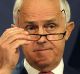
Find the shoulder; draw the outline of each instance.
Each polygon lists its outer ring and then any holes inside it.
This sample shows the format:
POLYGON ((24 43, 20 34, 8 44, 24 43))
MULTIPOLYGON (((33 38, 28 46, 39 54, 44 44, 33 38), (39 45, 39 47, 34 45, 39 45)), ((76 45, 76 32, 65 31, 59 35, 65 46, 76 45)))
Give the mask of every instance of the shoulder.
POLYGON ((80 73, 73 68, 69 67, 70 66, 65 66, 64 69, 64 73, 62 74, 80 74, 80 73))

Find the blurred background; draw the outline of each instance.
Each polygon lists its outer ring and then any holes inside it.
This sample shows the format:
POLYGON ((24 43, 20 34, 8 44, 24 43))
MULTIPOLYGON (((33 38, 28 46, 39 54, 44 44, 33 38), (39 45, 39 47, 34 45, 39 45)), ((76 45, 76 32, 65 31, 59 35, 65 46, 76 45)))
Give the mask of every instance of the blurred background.
MULTIPOLYGON (((75 28, 70 37, 66 44, 65 50, 64 54, 65 52, 64 57, 64 62, 69 65, 69 66, 74 68, 75 69, 80 72, 80 6, 79 8, 80 4, 80 0, 68 0, 69 3, 71 8, 71 12, 72 16, 71 14, 71 20, 75 22, 75 28)), ((13 7, 15 0, 0 0, 0 36, 6 28, 10 27, 13 22, 13 16, 12 15, 13 7)), ((20 60, 24 59, 23 58, 23 56, 21 52, 21 55, 22 57, 20 57, 20 60)))

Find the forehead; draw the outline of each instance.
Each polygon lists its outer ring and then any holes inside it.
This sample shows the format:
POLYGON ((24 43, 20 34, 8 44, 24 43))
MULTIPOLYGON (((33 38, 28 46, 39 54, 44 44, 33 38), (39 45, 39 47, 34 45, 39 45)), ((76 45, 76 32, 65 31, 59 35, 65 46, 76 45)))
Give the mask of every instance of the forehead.
POLYGON ((60 4, 59 0, 23 0, 23 3, 21 9, 21 15, 24 16, 25 19, 29 20, 29 19, 33 21, 38 20, 42 20, 46 19, 47 20, 53 18, 54 18, 60 14, 61 13, 60 8, 60 4))

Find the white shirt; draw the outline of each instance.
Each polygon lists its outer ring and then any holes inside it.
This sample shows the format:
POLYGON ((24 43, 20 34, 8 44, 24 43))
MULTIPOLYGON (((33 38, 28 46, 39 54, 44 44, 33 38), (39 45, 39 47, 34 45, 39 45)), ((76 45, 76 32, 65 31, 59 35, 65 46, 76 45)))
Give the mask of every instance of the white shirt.
MULTIPOLYGON (((40 71, 37 70, 31 66, 29 64, 26 60, 25 58, 24 61, 24 66, 28 73, 29 74, 39 74, 40 71)), ((64 65, 63 60, 62 58, 58 66, 53 70, 51 71, 55 74, 63 74, 64 65)))

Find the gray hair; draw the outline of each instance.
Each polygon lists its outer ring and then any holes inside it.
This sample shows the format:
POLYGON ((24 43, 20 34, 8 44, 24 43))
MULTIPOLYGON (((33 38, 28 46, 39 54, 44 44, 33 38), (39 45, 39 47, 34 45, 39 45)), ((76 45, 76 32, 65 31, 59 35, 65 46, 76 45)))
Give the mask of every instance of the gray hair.
MULTIPOLYGON (((66 18, 65 17, 67 23, 68 22, 70 21, 71 14, 69 5, 67 1, 68 0, 60 0, 60 9, 63 10, 64 9, 65 10, 66 18)), ((19 9, 20 9, 23 2, 23 0, 16 0, 13 11, 13 20, 14 24, 15 24, 18 18, 17 14, 19 9)))

